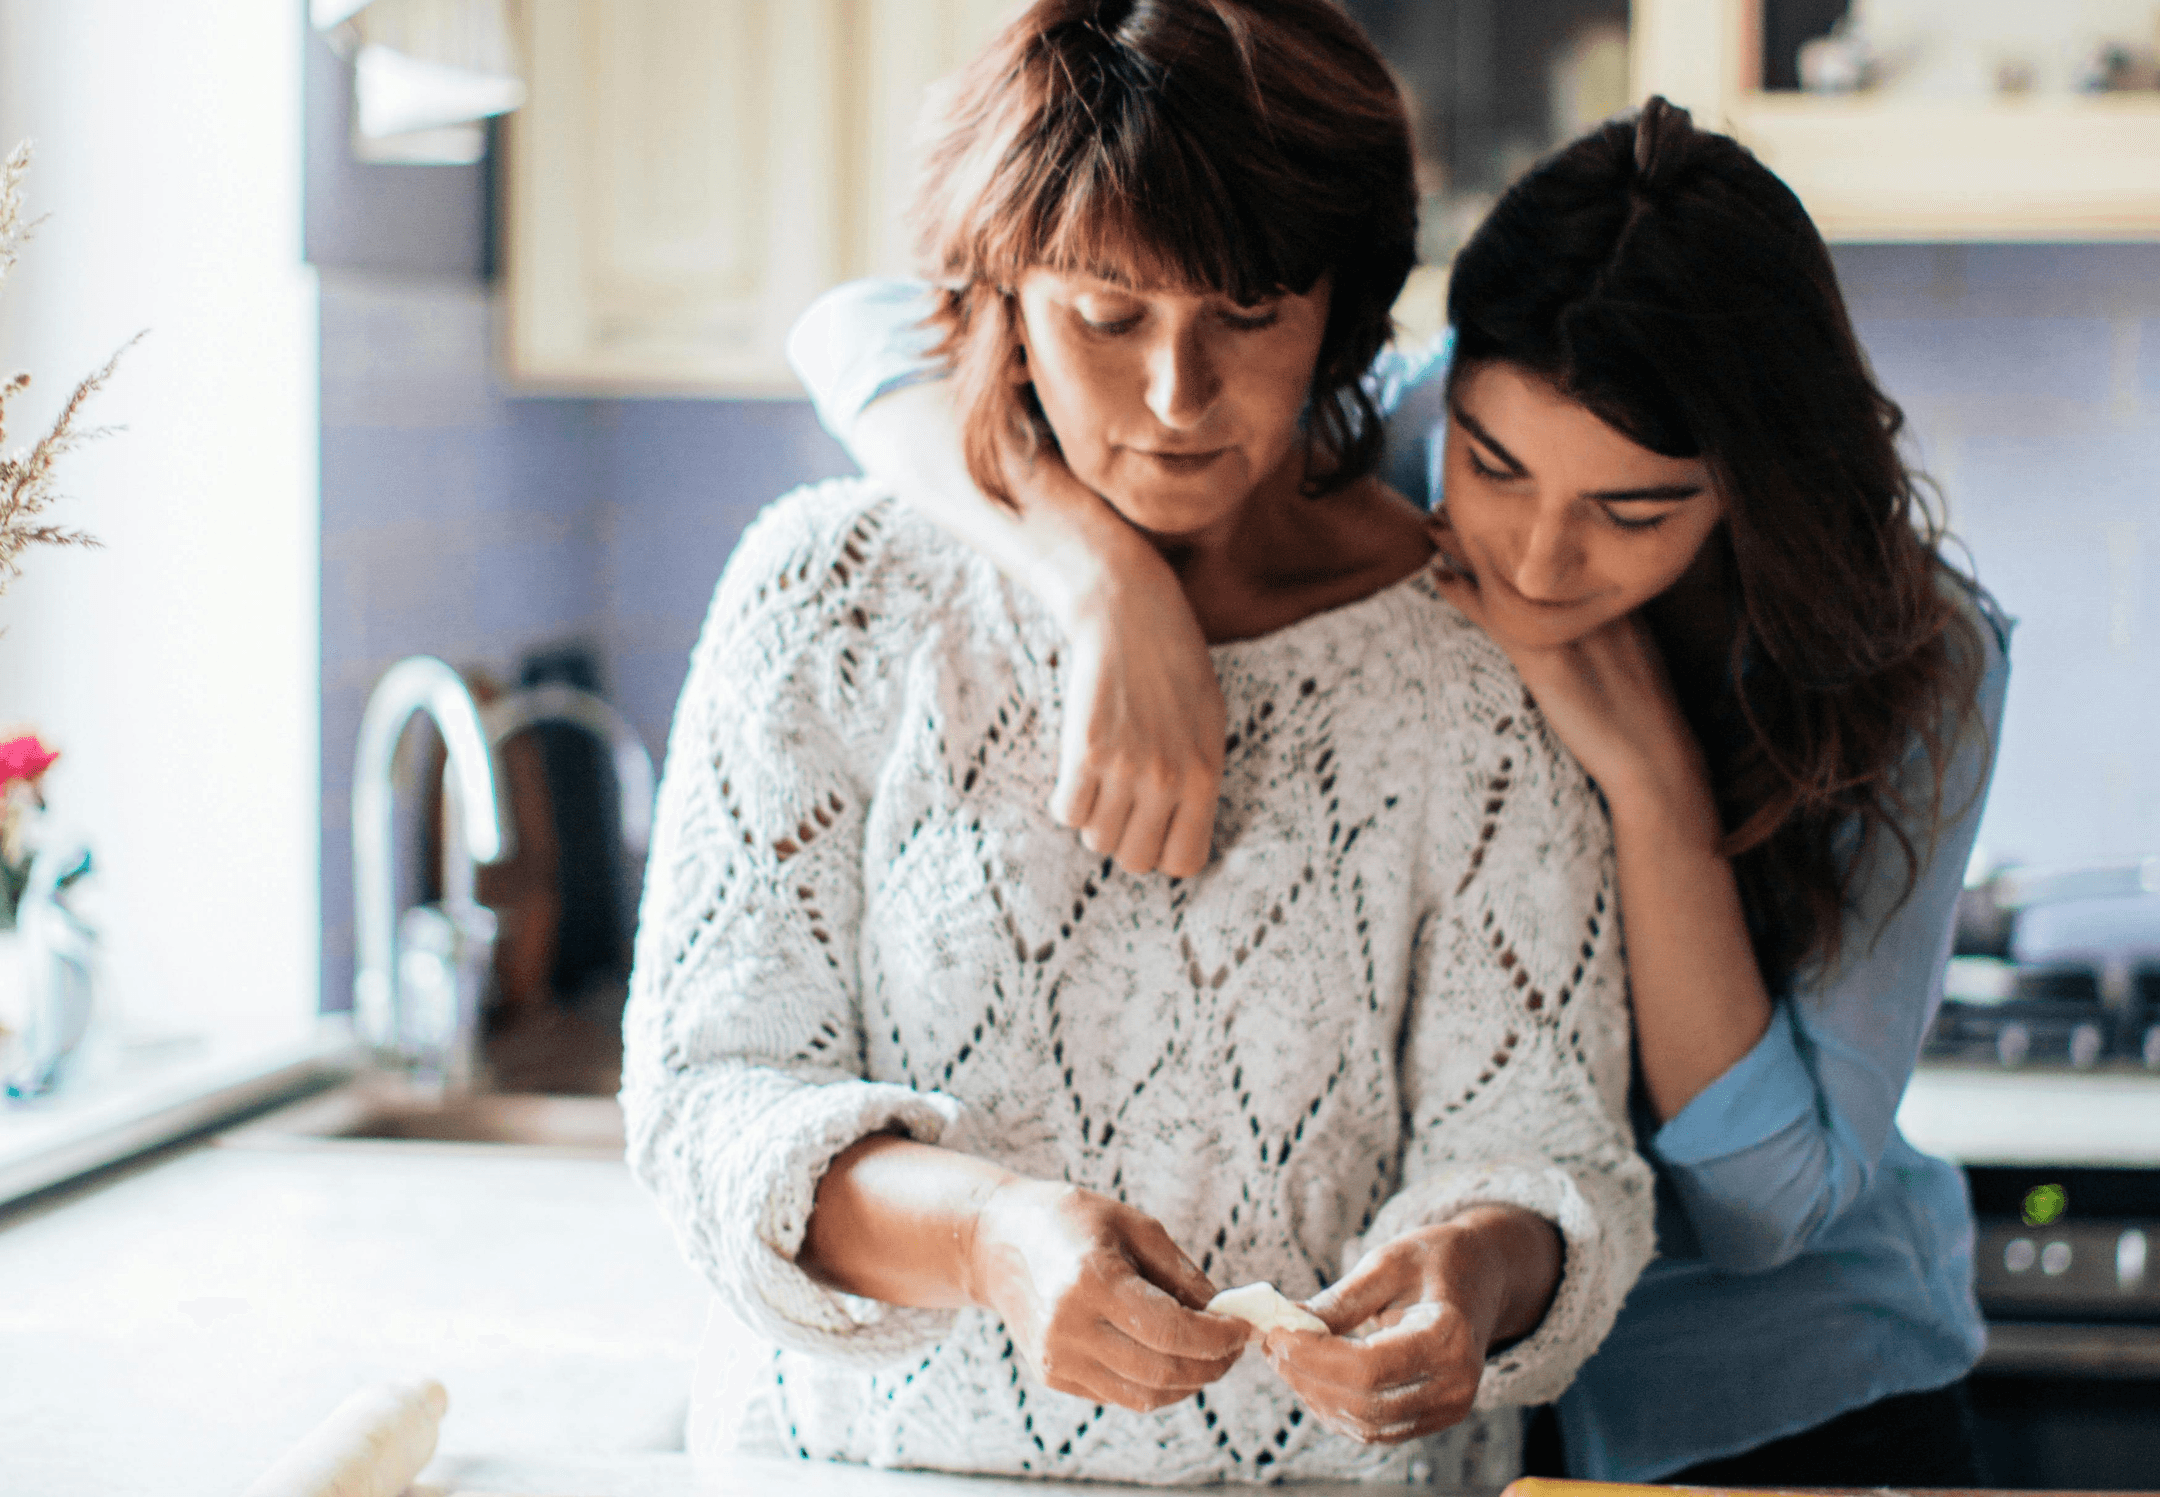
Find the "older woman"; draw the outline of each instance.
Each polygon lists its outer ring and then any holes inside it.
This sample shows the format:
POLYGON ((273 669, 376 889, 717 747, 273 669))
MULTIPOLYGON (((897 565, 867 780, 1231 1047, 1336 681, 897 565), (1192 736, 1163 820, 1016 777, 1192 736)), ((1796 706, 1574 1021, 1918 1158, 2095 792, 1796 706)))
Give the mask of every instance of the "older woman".
POLYGON ((932 156, 921 212, 974 482, 1001 495, 1013 443, 1055 454, 1161 550, 1207 637, 1230 719, 1217 858, 1189 880, 1138 878, 1083 848, 1043 810, 1062 701, 1057 628, 1033 599, 868 482, 831 483, 782 498, 744 538, 722 581, 674 724, 626 1031, 631 1158, 733 1317, 764 1343, 739 1398, 693 1419, 737 1448, 885 1465, 1167 1483, 1334 1477, 1495 1486, 1514 1471, 1517 1419, 1484 1412, 1554 1398, 1601 1339, 1651 1250, 1648 1170, 1629 1145, 1627 1034, 1609 833, 1593 787, 1548 731, 1503 653, 1444 598, 1421 514, 1375 479, 1377 419, 1359 385, 1411 260, 1414 193, 1401 103, 1370 46, 1327 0, 1042 0, 1013 23, 962 78, 932 156), (1248 1359, 1246 1324, 1205 1309, 1219 1287, 1253 1279, 1303 1297, 1326 1331, 1274 1330, 1248 1359))

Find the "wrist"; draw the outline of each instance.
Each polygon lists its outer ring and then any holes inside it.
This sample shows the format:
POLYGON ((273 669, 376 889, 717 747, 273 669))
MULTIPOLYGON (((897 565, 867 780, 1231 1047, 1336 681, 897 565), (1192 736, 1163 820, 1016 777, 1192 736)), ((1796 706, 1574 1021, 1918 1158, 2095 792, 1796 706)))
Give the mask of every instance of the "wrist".
POLYGON ((1121 600, 1138 584, 1150 581, 1175 591, 1176 579, 1156 548, 1097 497, 1090 493, 1042 512, 1056 518, 1041 525, 1040 540, 1029 562, 1027 584, 1068 636, 1100 628, 1120 613, 1121 600))
POLYGON ((1723 826, 1701 753, 1691 744, 1664 756, 1642 760, 1596 781, 1605 798, 1616 839, 1656 845, 1671 851, 1699 849, 1716 855, 1723 842, 1723 826))
POLYGON ((1481 1354, 1494 1343, 1505 1308, 1505 1266, 1488 1232, 1480 1230, 1477 1210, 1424 1229, 1422 1247, 1428 1284, 1426 1298, 1447 1302, 1460 1313, 1471 1328, 1481 1354))
POLYGON ((998 1266, 1013 1250, 1009 1222, 1026 1187, 1044 1184, 1007 1170, 986 1179, 973 1195, 969 1208, 956 1216, 954 1234, 956 1264, 955 1279, 964 1298, 975 1307, 995 1309, 996 1286, 1003 1278, 998 1266))

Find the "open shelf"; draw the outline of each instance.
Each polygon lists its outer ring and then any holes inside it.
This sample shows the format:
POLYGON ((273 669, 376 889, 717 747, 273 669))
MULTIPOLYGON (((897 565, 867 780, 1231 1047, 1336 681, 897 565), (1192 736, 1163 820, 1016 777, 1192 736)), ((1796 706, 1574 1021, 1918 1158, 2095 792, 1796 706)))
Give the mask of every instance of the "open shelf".
POLYGON ((1797 192, 1828 239, 1854 241, 2124 240, 2160 238, 2160 92, 2083 96, 2023 96, 1955 103, 1866 94, 1826 97, 1759 89, 1758 0, 1634 0, 1632 67, 1637 98, 1660 92, 1694 111, 1700 124, 1729 131, 1751 148, 1797 192))

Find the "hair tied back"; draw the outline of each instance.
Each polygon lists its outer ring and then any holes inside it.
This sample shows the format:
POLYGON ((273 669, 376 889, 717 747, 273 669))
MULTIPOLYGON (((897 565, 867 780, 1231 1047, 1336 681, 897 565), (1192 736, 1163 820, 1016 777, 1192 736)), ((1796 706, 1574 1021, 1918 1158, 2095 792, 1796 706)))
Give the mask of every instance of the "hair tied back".
POLYGON ((1634 142, 1635 188, 1640 191, 1654 191, 1663 186, 1686 153, 1686 148, 1694 133, 1691 114, 1687 109, 1673 104, 1661 95, 1653 95, 1642 107, 1636 120, 1634 142))

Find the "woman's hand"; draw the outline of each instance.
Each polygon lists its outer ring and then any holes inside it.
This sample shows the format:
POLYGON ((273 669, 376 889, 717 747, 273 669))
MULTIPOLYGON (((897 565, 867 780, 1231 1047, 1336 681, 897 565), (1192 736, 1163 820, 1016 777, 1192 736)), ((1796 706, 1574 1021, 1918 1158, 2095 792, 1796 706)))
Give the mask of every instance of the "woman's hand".
POLYGON ((1204 637, 1175 575, 1152 544, 1070 470, 1054 450, 1027 450, 1013 433, 999 453, 1001 476, 1017 506, 998 505, 978 489, 965 463, 948 380, 889 391, 864 409, 856 420, 852 449, 868 470, 884 478, 905 501, 993 563, 1045 603, 1067 637, 1066 705, 1051 812, 1099 855, 1112 856, 1130 873, 1198 874, 1208 857, 1223 759, 1225 710, 1204 637))
POLYGON ((1215 1288, 1152 1217, 1113 1200, 1069 1185, 1017 1179, 992 1194, 976 1216, 966 1256, 968 1298, 999 1313, 1024 1360, 1046 1387, 1142 1413, 1174 1404, 1226 1373, 1245 1349, 1248 1327, 1239 1320, 1201 1313, 1215 1288))
POLYGON ((1477 581, 1444 517, 1435 517, 1431 534, 1450 570, 1438 580, 1447 597, 1506 651, 1549 725, 1603 792, 1611 817, 1638 1060, 1646 1092, 1660 1121, 1669 1121, 1758 1044, 1770 1025, 1774 1007, 1756 958, 1705 757, 1677 702, 1662 653, 1639 614, 1626 615, 1568 644, 1545 648, 1524 647, 1493 627, 1477 581))
POLYGON ((1181 878, 1201 872, 1209 853, 1224 758, 1225 710, 1221 690, 1195 615, 1169 566, 1145 539, 1134 533, 1073 597, 1066 622, 1069 651, 1058 779, 1050 806, 1053 817, 1079 831, 1086 846, 1137 875, 1156 870, 1181 878))
POLYGON ((1493 627, 1474 573, 1457 559, 1462 551, 1443 519, 1436 517, 1431 533, 1450 569, 1438 579, 1444 594, 1506 652, 1554 732, 1605 794, 1617 817, 1639 810, 1669 818, 1679 816, 1715 841, 1719 827, 1707 769, 1697 741, 1680 708, 1663 655, 1639 613, 1626 614, 1569 643, 1550 647, 1526 646, 1493 627))
POLYGON ((1306 1304, 1333 1333, 1282 1330, 1269 1333, 1264 1346, 1271 1365, 1326 1428, 1365 1443, 1399 1443, 1452 1427, 1470 1413, 1488 1351, 1497 1340, 1518 1338, 1536 1327, 1559 1281, 1560 1240, 1549 1222, 1513 1207, 1479 1207, 1438 1225, 1408 1234, 1367 1253, 1346 1277, 1306 1304))

